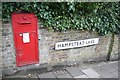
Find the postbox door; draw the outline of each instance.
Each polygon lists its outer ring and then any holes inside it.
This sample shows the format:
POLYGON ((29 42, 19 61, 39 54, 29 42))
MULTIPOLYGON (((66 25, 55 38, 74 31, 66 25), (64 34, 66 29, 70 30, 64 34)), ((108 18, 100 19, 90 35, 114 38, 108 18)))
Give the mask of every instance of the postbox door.
POLYGON ((38 63, 38 53, 35 51, 37 51, 36 48, 37 50, 36 45, 37 45, 36 41, 37 43, 36 38, 37 40, 36 36, 36 32, 28 32, 26 33, 15 33, 15 39, 17 43, 16 44, 16 60, 17 66, 20 66, 28 64, 38 63))

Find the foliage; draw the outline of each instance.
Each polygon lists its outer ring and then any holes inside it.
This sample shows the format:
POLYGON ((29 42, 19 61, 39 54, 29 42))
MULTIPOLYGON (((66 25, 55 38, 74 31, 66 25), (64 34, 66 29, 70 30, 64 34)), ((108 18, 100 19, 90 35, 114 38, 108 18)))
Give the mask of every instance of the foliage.
POLYGON ((44 27, 47 27, 48 29, 52 29, 56 31, 64 31, 70 29, 85 30, 92 31, 96 31, 100 34, 103 35, 111 33, 119 33, 120 31, 120 24, 118 21, 120 18, 120 16, 118 15, 120 12, 119 2, 111 2, 113 3, 106 2, 102 3, 82 2, 13 2, 7 3, 9 2, 4 2, 2 7, 3 7, 2 11, 3 13, 2 18, 3 16, 3 21, 7 20, 5 19, 10 19, 10 14, 15 11, 26 10, 24 11, 34 12, 42 23, 43 23, 44 27))

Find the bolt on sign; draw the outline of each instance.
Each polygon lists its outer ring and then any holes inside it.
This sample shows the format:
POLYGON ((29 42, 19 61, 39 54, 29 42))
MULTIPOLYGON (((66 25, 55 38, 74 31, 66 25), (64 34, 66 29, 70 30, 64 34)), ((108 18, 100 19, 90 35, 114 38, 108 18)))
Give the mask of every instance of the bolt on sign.
POLYGON ((99 38, 94 38, 92 39, 88 39, 75 41, 69 41, 63 42, 59 42, 55 44, 55 50, 67 49, 72 48, 82 47, 92 45, 98 44, 99 40, 99 38))

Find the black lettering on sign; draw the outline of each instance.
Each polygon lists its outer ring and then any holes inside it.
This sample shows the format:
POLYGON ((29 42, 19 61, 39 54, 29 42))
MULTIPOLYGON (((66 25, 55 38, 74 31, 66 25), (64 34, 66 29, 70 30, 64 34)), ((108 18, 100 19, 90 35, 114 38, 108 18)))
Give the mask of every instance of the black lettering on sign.
POLYGON ((68 46, 69 46, 68 43, 65 43, 65 47, 68 46))
POLYGON ((64 47, 64 44, 62 44, 62 47, 64 47))
POLYGON ((92 42, 90 41, 86 41, 86 44, 90 44, 92 42))
POLYGON ((69 43, 69 47, 71 44, 72 43, 69 43))
POLYGON ((74 46, 76 46, 76 42, 74 42, 74 46))
POLYGON ((93 41, 92 39, 91 43, 95 43, 94 39, 93 41))
POLYGON ((86 42, 82 41, 82 45, 84 45, 84 43, 86 42))
POLYGON ((73 46, 73 43, 71 43, 71 46, 73 46))
POLYGON ((61 44, 58 44, 58 47, 61 47, 61 44))
POLYGON ((79 45, 82 45, 82 42, 79 42, 79 45))
POLYGON ((89 39, 83 40, 75 41, 61 42, 56 44, 55 47, 56 50, 64 49, 71 48, 79 47, 93 45, 98 44, 99 39, 97 38, 93 38, 95 39, 89 39))
POLYGON ((79 42, 77 42, 77 47, 79 44, 79 42))

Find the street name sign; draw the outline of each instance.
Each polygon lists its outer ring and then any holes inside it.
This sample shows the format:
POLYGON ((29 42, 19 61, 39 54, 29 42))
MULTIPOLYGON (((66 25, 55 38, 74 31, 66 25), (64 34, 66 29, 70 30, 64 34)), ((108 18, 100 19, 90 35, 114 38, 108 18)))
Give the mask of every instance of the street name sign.
POLYGON ((99 38, 91 38, 93 39, 88 39, 75 41, 69 41, 61 42, 57 42, 55 45, 55 50, 59 50, 63 49, 74 48, 87 46, 92 45, 98 44, 99 40, 99 38))

